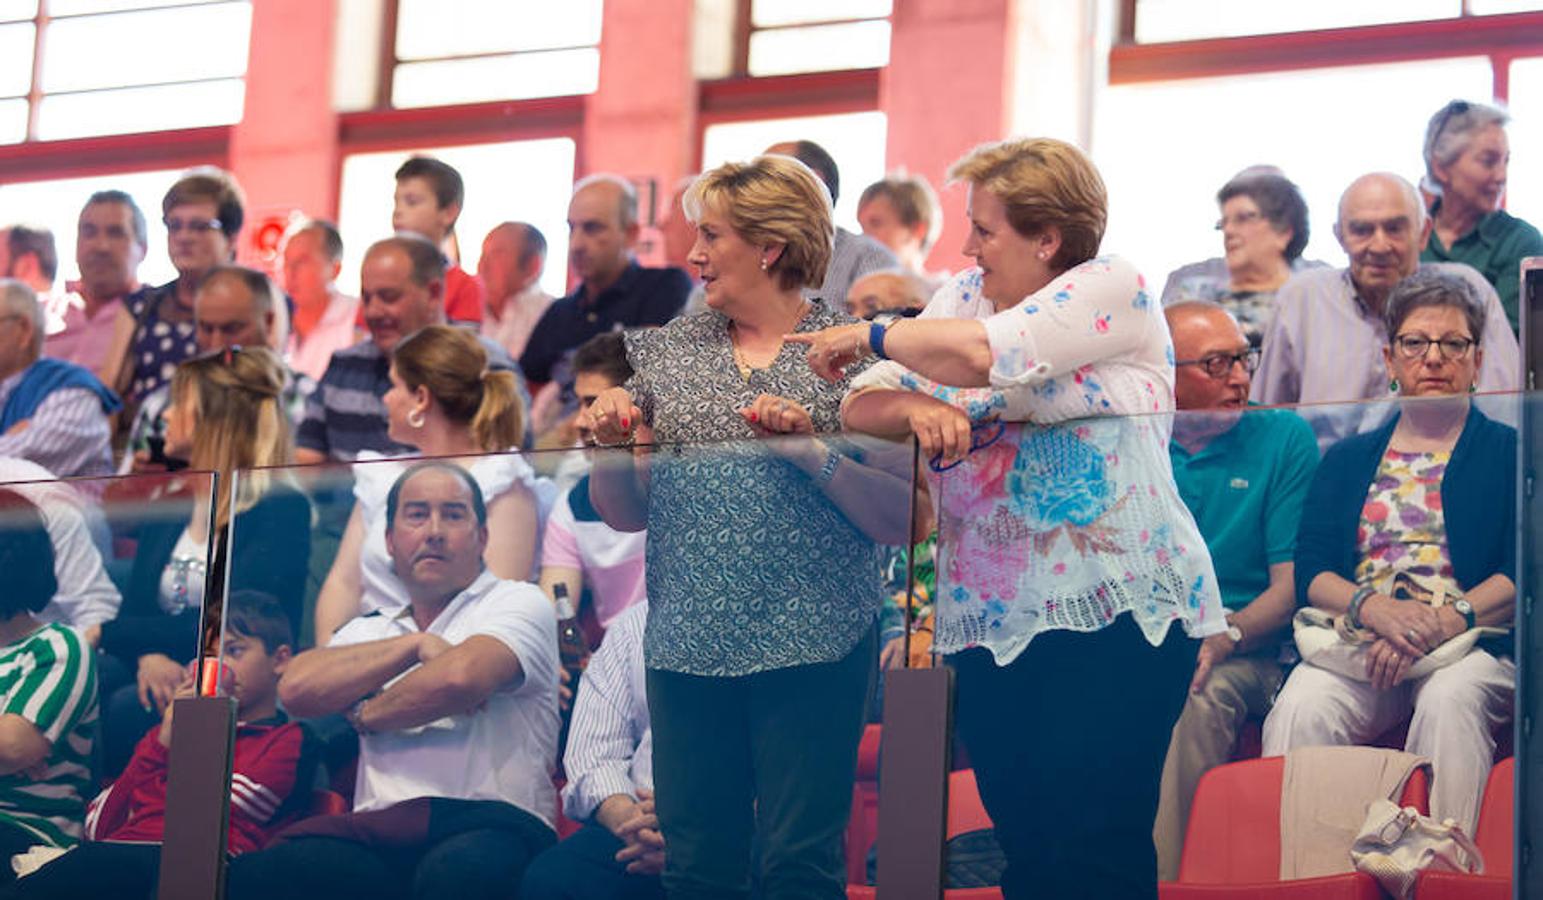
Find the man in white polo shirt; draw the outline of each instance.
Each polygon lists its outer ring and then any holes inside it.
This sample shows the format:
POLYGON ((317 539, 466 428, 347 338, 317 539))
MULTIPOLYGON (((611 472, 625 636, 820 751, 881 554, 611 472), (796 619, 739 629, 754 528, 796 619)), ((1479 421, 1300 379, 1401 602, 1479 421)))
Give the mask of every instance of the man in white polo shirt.
POLYGON ((554 842, 555 793, 551 781, 558 732, 556 623, 552 605, 534 585, 500 580, 484 569, 482 561, 487 538, 485 502, 474 480, 454 463, 426 462, 406 470, 388 494, 386 543, 412 604, 396 612, 378 611, 355 619, 338 631, 329 645, 297 656, 280 685, 280 696, 290 714, 305 718, 342 712, 361 735, 354 813, 308 820, 285 833, 267 850, 238 857, 229 870, 228 894, 234 899, 286 896, 399 898, 511 896, 529 860, 554 842))

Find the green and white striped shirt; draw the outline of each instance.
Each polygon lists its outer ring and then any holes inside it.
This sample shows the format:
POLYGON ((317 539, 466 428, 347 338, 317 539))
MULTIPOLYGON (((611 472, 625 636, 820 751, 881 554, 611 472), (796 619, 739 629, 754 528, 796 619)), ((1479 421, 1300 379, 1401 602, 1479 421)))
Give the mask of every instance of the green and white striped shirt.
POLYGON ((90 769, 93 734, 98 715, 95 655, 78 633, 61 624, 50 624, 0 650, 0 714, 18 715, 34 725, 53 746, 39 778, 22 771, 0 778, 0 821, 34 833, 39 843, 68 848, 80 840, 90 769))

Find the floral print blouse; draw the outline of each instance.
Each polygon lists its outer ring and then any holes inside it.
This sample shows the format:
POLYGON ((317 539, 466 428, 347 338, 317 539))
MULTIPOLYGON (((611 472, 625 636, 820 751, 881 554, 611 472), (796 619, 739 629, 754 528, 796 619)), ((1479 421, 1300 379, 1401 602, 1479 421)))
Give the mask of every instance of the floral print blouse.
POLYGON ((855 378, 852 389, 887 388, 923 392, 963 409, 975 422, 1006 421, 1002 436, 934 480, 939 526, 936 649, 944 654, 978 646, 990 649, 999 665, 1009 663, 1041 632, 1054 629, 1096 631, 1128 611, 1154 646, 1160 643, 1175 620, 1194 638, 1225 631, 1224 611, 1208 550, 1175 485, 1168 452, 1173 404, 1173 352, 1165 319, 1134 267, 1120 258, 1100 257, 1071 269, 1015 306, 998 313, 982 294, 979 269, 962 271, 935 295, 922 317, 984 319, 993 358, 989 388, 958 388, 939 385, 888 361, 855 378))
MULTIPOLYGON (((881 549, 853 525, 809 476, 776 454, 772 441, 760 441, 737 412, 763 393, 791 399, 810 411, 816 432, 836 432, 846 381, 830 385, 811 371, 802 345, 786 344, 769 368, 753 370, 747 382, 735 366, 727 317, 710 310, 676 319, 661 328, 628 332, 625 345, 635 374, 625 385, 662 446, 651 455, 646 575, 649 607, 643 656, 647 667, 694 675, 724 677, 843 659, 875 625, 883 598, 881 549)), ((811 331, 856 321, 816 300, 795 330, 811 331)), ((850 457, 862 455, 848 442, 824 438, 827 446, 850 457)))
POLYGON ((1357 536, 1359 562, 1356 571, 1356 583, 1371 586, 1395 598, 1427 600, 1439 589, 1452 598, 1463 593, 1455 577, 1446 532, 1441 495, 1442 480, 1451 456, 1450 452, 1406 452, 1386 450, 1363 506, 1357 536))

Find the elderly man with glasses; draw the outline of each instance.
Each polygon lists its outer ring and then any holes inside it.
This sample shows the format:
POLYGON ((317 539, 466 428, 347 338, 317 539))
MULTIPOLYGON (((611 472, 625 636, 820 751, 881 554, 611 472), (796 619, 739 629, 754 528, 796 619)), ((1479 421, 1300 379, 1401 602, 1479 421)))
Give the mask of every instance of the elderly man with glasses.
POLYGON ((1155 832, 1160 880, 1176 878, 1190 803, 1198 780, 1206 771, 1229 760, 1240 727, 1250 718, 1262 718, 1284 677, 1279 654, 1295 604, 1292 560, 1303 502, 1319 459, 1312 429, 1290 410, 1247 409, 1252 374, 1260 358, 1231 314, 1214 302, 1192 300, 1165 309, 1176 357, 1175 396, 1177 408, 1169 451, 1179 492, 1193 514, 1213 559, 1229 630, 1203 640, 1186 705, 1173 732, 1163 774, 1155 832))
POLYGON ((1340 403, 1344 406, 1305 412, 1323 447, 1354 433, 1375 429, 1392 409, 1392 404, 1362 404, 1355 401, 1389 397, 1390 376, 1382 352, 1389 340, 1383 320, 1384 303, 1396 284, 1417 270, 1433 269, 1461 276, 1474 286, 1485 309, 1485 331, 1479 337, 1486 351, 1475 384, 1479 392, 1512 391, 1520 389, 1520 350, 1494 287, 1474 268, 1458 262, 1419 263, 1433 224, 1413 185, 1391 173, 1371 173, 1355 179, 1342 195, 1333 232, 1349 258, 1346 269, 1316 269, 1294 274, 1277 293, 1275 315, 1264 335, 1262 360, 1250 396, 1262 404, 1340 403))

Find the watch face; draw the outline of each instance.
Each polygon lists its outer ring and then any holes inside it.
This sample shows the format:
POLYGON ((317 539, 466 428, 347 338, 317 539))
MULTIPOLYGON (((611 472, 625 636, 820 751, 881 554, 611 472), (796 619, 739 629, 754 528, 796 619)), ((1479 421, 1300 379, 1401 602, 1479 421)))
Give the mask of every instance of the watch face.
POLYGON ((1240 629, 1235 626, 1230 626, 1227 630, 1227 636, 1235 642, 1241 642, 1243 635, 1240 629))

